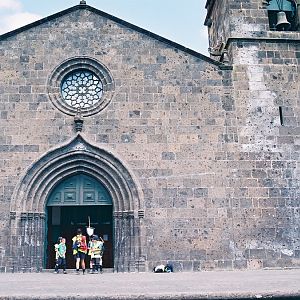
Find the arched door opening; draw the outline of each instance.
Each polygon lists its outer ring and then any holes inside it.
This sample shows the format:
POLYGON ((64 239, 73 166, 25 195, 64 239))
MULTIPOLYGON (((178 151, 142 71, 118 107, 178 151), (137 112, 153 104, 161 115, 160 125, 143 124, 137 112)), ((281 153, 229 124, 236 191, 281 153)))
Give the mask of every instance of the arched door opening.
MULTIPOLYGON (((103 268, 113 268, 113 234, 112 201, 109 194, 103 185, 93 178, 84 174, 80 174, 67 178, 56 186, 50 195, 47 204, 47 224, 46 228, 47 232, 46 255, 46 267, 52 269, 55 264, 55 258, 54 245, 60 235, 66 238, 67 250, 66 256, 67 268, 74 268, 74 259, 72 253, 72 238, 75 234, 77 229, 81 228, 83 232, 87 237, 86 228, 89 224, 89 218, 91 222, 90 224, 94 229, 95 233, 103 238, 105 242, 105 252, 103 258, 103 268)), ((89 255, 86 259, 87 267, 89 264, 89 255)))
MULTIPOLYGON (((108 234, 108 243, 111 237, 111 259, 107 262, 107 266, 112 265, 116 272, 145 271, 144 240, 144 218, 142 190, 137 181, 126 165, 111 152, 88 143, 79 132, 75 138, 46 153, 29 168, 14 192, 12 199, 10 211, 10 243, 9 254, 13 262, 12 268, 16 271, 39 271, 53 263, 47 257, 54 252, 53 243, 60 235, 70 236, 78 225, 84 230, 90 215, 92 224, 103 235, 108 234)), ((104 255, 108 257, 109 242, 104 255)))

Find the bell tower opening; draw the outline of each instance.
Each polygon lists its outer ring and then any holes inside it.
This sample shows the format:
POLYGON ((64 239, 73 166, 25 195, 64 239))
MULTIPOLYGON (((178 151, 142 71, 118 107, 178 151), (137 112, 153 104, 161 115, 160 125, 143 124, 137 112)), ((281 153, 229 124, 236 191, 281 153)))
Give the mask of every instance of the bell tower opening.
POLYGON ((267 6, 270 30, 277 31, 293 31, 297 30, 297 10, 296 5, 294 1, 286 0, 269 0, 267 6))
MULTIPOLYGON (((67 268, 71 269, 75 267, 75 263, 72 252, 72 238, 76 233, 77 228, 81 228, 88 241, 89 239, 86 229, 89 225, 94 228, 94 233, 102 237, 105 243, 105 249, 103 257, 103 268, 113 268, 114 264, 113 257, 113 210, 112 199, 109 193, 103 184, 91 177, 84 174, 80 174, 65 179, 55 186, 48 199, 47 204, 46 240, 45 259, 46 267, 50 269, 54 268, 55 262, 55 255, 54 246, 60 236, 65 237, 67 247, 66 258, 67 268)), ((87 254, 86 262, 88 268, 90 258, 87 254)))

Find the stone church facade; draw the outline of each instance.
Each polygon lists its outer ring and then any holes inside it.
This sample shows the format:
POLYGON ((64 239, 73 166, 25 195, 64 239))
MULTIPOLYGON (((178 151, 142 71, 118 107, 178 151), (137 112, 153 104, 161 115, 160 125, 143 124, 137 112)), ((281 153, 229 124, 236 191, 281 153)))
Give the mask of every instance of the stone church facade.
MULTIPOLYGON (((300 37, 297 19, 300 3, 287 0, 285 11, 291 28, 275 29, 273 19, 277 10, 271 11, 273 1, 253 0, 208 0, 206 4, 211 58, 205 56, 89 6, 85 2, 26 26, 0 36, 0 267, 2 272, 35 271, 53 267, 53 245, 59 235, 66 236, 68 241, 78 227, 84 228, 90 224, 105 239, 107 247, 103 266, 119 272, 150 271, 156 264, 171 263, 176 271, 186 271, 279 268, 300 267, 300 224, 299 169, 300 139, 299 112, 300 86, 299 81, 300 37)), ((69 267, 74 267, 70 256, 69 267)))

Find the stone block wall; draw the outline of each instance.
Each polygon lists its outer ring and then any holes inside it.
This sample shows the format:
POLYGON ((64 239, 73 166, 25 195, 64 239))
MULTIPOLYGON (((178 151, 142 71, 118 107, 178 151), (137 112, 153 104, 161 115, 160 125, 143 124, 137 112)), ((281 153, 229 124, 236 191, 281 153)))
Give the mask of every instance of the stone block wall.
POLYGON ((250 268, 299 267, 299 248, 300 242, 299 227, 300 223, 299 214, 299 165, 298 161, 299 153, 298 141, 299 137, 299 97, 300 93, 299 78, 299 43, 290 39, 285 41, 265 39, 233 39, 230 43, 229 52, 233 60, 233 81, 236 112, 236 125, 239 141, 238 146, 237 171, 232 174, 234 186, 241 186, 232 190, 233 212, 235 225, 237 229, 235 235, 237 251, 240 255, 240 260, 250 268))
POLYGON ((299 198, 298 194, 299 184, 298 176, 299 172, 298 158, 299 120, 298 114, 299 106, 299 32, 284 32, 270 31, 267 10, 265 2, 256 0, 219 2, 211 0, 207 2, 214 6, 208 13, 208 17, 213 21, 209 31, 211 46, 215 46, 220 39, 225 42, 230 62, 233 66, 233 88, 234 110, 233 119, 234 129, 237 133, 238 140, 230 163, 230 182, 228 192, 232 205, 232 217, 234 232, 234 248, 235 258, 234 267, 239 268, 250 268, 299 267, 299 244, 300 240, 299 231, 299 198), (219 13, 224 18, 218 20, 219 13), (224 20, 229 24, 226 29, 224 20))
MULTIPOLYGON (((142 188, 145 232, 143 243, 147 270, 159 263, 172 262, 177 270, 197 270, 217 268, 231 268, 234 257, 232 250, 232 222, 228 218, 230 201, 225 197, 228 171, 227 154, 223 148, 237 142, 237 134, 232 125, 232 112, 234 105, 231 95, 231 70, 221 70, 218 64, 203 56, 194 54, 126 26, 120 22, 107 18, 88 9, 76 9, 68 13, 13 35, 2 38, 0 44, 0 65, 2 70, 0 79, 1 131, 1 195, 1 233, 0 248, 14 248, 9 238, 11 231, 10 206, 15 188, 32 165, 47 152, 71 139, 75 136, 73 117, 60 112, 51 102, 48 95, 48 82, 51 72, 64 61, 72 57, 89 57, 97 60, 111 71, 115 85, 115 93, 111 102, 102 112, 84 119, 83 133, 89 142, 108 149, 127 165, 142 188)), ((7 259, 4 267, 10 270, 15 252, 11 250, 5 252, 7 259)), ((39 269, 33 260, 27 260, 23 270, 39 269)), ((31 242, 20 239, 14 247, 31 242)))
POLYGON ((294 38, 300 39, 296 32, 286 32, 270 31, 268 12, 266 1, 262 0, 223 0, 217 1, 213 0, 209 0, 207 6, 207 14, 205 23, 208 27, 209 39, 209 45, 213 48, 219 46, 222 42, 226 45, 228 39, 235 38, 255 38, 296 39, 294 38))

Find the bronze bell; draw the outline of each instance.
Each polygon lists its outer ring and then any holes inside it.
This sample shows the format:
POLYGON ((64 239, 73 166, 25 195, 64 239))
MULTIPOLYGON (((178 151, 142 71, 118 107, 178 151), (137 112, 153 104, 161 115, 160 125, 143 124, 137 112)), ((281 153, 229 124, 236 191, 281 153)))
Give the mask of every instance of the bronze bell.
POLYGON ((279 11, 277 14, 277 20, 276 29, 279 31, 286 31, 290 29, 291 25, 291 23, 287 20, 286 13, 283 11, 279 11))

